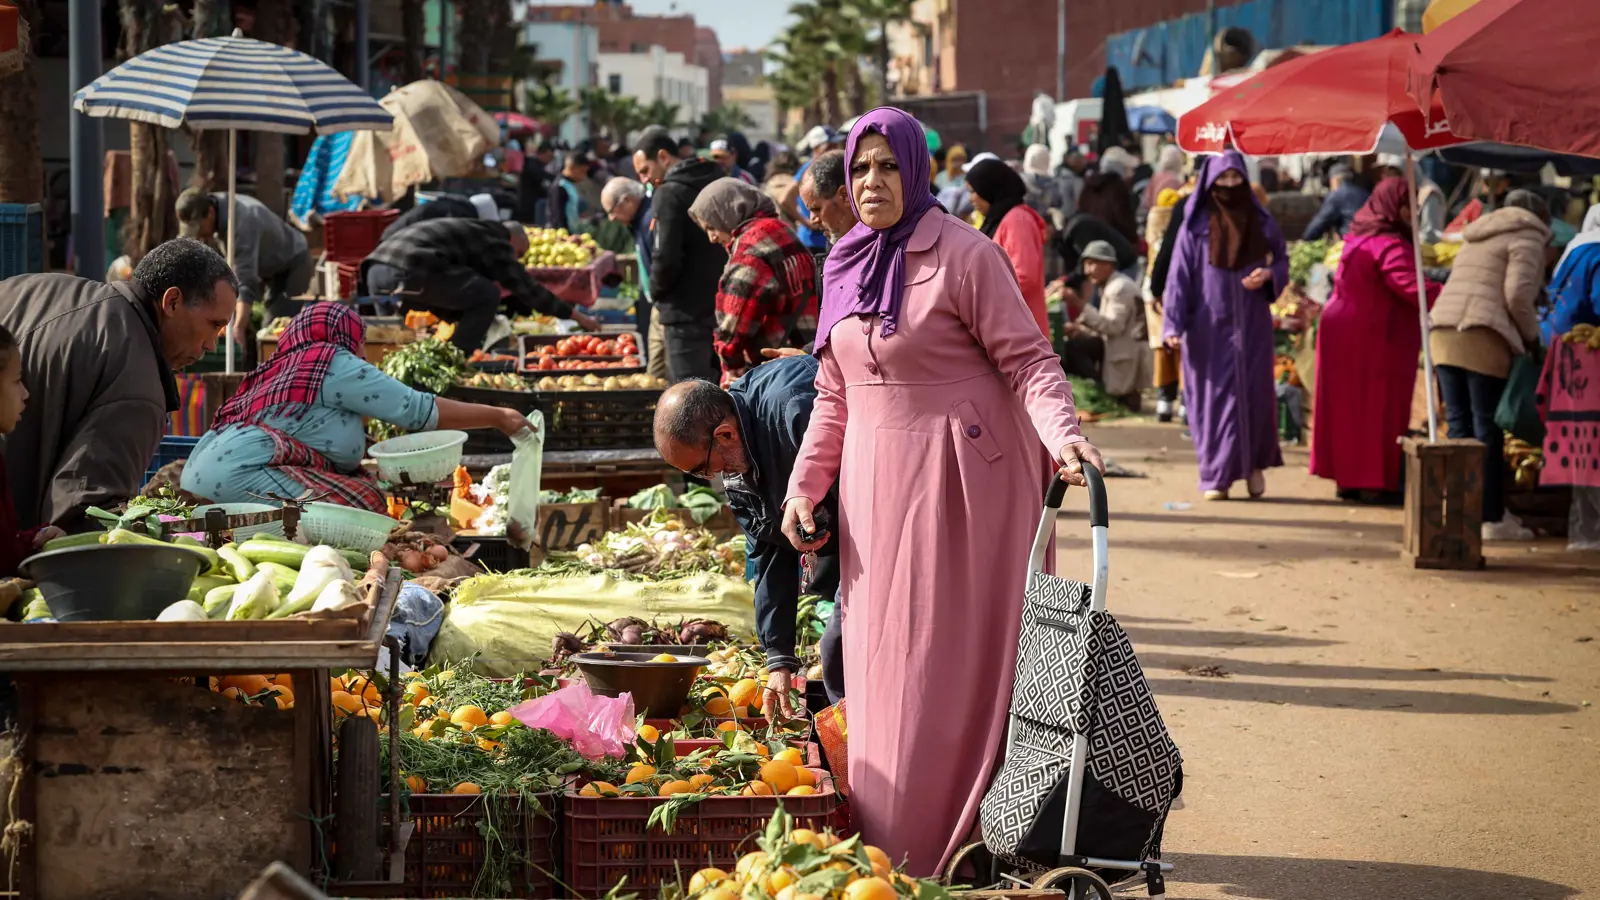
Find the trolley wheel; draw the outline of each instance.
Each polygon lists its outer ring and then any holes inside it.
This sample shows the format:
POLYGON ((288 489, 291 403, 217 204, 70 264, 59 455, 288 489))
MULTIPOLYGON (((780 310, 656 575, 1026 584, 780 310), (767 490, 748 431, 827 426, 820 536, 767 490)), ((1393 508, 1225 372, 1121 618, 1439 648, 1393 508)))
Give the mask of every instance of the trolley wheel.
POLYGON ((1112 900, 1110 888, 1101 878, 1089 870, 1073 867, 1055 868, 1045 873, 1034 882, 1034 888, 1041 890, 1058 889, 1068 891, 1069 898, 1073 900, 1112 900))
POLYGON ((947 886, 956 887, 980 888, 990 884, 994 858, 983 842, 979 841, 965 845, 954 854, 946 869, 945 879, 947 886))

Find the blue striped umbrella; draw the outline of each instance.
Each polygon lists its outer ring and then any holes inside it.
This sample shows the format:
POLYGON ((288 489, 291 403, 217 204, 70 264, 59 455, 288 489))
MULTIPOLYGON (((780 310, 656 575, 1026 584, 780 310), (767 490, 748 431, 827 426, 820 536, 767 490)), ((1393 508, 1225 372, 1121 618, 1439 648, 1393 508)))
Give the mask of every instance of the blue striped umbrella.
POLYGON ((296 133, 391 129, 394 118, 359 87, 322 62, 290 48, 243 37, 236 31, 233 36, 201 39, 165 45, 146 52, 109 71, 74 95, 74 110, 91 116, 124 118, 170 128, 221 129, 296 133))
MULTIPOLYGON (((237 29, 231 36, 187 41, 154 48, 109 71, 74 95, 73 109, 92 117, 116 117, 169 128, 185 125, 196 130, 229 130, 227 242, 229 266, 234 264, 238 130, 295 133, 317 132, 325 134, 362 130, 390 130, 394 117, 359 87, 317 59, 283 46, 243 37, 237 29)), ((234 370, 234 344, 231 324, 225 343, 225 372, 234 370)))

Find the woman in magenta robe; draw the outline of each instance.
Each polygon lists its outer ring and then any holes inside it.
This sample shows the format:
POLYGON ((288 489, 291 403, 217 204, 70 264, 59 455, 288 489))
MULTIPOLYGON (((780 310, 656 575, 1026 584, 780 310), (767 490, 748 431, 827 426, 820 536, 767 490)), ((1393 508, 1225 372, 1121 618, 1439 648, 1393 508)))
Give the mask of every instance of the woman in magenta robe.
MULTIPOLYGON (((1409 428, 1422 334, 1418 313, 1417 277, 1409 189, 1404 179, 1390 178, 1381 181, 1354 219, 1346 237, 1332 295, 1318 323, 1310 473, 1335 481, 1340 498, 1373 502, 1399 503, 1401 451, 1397 441, 1409 428)), ((1430 307, 1442 286, 1428 282, 1427 295, 1430 307)))
POLYGON ((1081 433, 1060 361, 1032 317, 1003 249, 941 208, 928 192, 929 160, 921 125, 901 109, 879 108, 860 119, 849 136, 846 156, 852 200, 861 221, 833 248, 825 276, 816 348, 820 363, 814 409, 787 492, 783 530, 799 550, 819 546, 800 537, 813 529, 812 509, 837 479, 851 806, 861 833, 918 876, 934 876, 971 833, 1003 745, 1031 544, 1051 470, 1058 463, 1067 479, 1082 484, 1081 465, 1101 465, 1099 454, 1081 433))
POLYGON ((1231 150, 1204 161, 1177 237, 1164 295, 1164 336, 1168 346, 1182 350, 1184 399, 1199 464, 1200 486, 1207 500, 1226 500, 1233 482, 1246 481, 1250 497, 1260 497, 1265 491, 1264 469, 1283 465, 1278 439, 1274 364, 1274 335, 1270 304, 1288 284, 1288 258, 1280 229, 1248 185, 1244 158, 1231 150))

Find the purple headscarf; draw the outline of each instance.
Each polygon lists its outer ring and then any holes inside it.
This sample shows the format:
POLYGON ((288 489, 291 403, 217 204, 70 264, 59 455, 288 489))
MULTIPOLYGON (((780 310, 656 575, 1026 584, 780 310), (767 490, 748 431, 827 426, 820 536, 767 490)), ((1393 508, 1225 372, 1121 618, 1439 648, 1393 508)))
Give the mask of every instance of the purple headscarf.
MULTIPOLYGON (((897 223, 885 230, 875 230, 860 221, 831 249, 825 268, 815 351, 820 354, 835 323, 851 315, 877 315, 883 319, 882 336, 894 334, 904 292, 905 245, 927 211, 942 207, 930 192, 930 162, 924 129, 913 116, 895 107, 879 107, 862 116, 851 130, 844 155, 848 174, 861 139, 870 132, 884 135, 898 165, 902 183, 903 214, 897 223)), ((852 206, 856 203, 851 188, 852 206)))

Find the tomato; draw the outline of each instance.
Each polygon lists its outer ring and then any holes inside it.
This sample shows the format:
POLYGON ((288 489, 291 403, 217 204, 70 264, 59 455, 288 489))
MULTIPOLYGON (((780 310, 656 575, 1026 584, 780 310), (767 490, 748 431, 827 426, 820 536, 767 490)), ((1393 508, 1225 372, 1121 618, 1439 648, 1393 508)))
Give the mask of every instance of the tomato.
POLYGON ((540 358, 537 368, 541 370, 554 370, 556 367, 556 362, 552 356, 544 356, 540 358))
POLYGON ((537 353, 541 356, 550 356, 555 354, 556 350, 554 345, 546 344, 538 347, 537 353))
POLYGON ((620 362, 615 364, 618 367, 635 367, 641 364, 638 356, 629 355, 624 357, 620 362))

